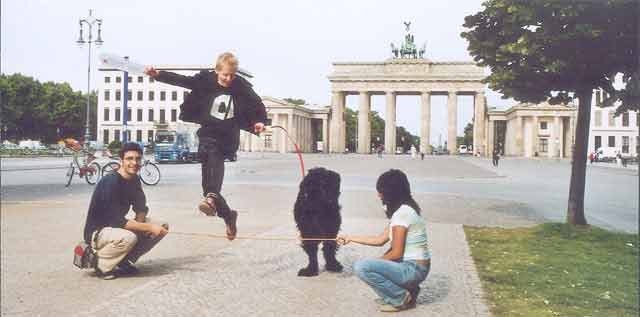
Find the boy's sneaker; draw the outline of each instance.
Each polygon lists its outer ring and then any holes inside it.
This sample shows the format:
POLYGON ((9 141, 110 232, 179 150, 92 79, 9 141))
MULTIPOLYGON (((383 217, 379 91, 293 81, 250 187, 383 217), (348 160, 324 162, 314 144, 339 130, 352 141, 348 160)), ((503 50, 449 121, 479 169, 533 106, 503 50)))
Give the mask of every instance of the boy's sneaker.
POLYGON ((237 226, 236 226, 238 214, 237 211, 233 210, 229 210, 229 214, 227 218, 225 218, 226 230, 227 239, 231 241, 235 239, 237 232, 237 226))
POLYGON ((208 216, 215 216, 217 212, 214 199, 217 198, 217 195, 213 193, 208 193, 205 198, 198 206, 199 210, 203 213, 208 216))

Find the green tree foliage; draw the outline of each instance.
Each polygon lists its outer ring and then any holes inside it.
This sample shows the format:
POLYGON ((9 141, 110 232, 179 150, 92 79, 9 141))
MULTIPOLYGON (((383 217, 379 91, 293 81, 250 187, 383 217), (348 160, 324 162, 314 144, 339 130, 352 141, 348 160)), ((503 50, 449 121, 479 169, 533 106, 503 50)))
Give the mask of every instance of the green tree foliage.
POLYGON ((576 130, 576 140, 569 193, 567 220, 573 224, 586 224, 584 213, 584 193, 586 160, 592 90, 600 87, 623 102, 625 107, 637 107, 638 53, 638 23, 639 2, 634 0, 580 1, 548 0, 490 0, 483 3, 484 10, 465 18, 464 27, 470 29, 460 35, 469 41, 468 49, 478 65, 491 67, 491 74, 485 80, 491 89, 501 92, 505 98, 513 98, 519 101, 536 103, 548 100, 553 104, 570 101, 576 97, 579 101, 579 109, 576 130), (616 74, 623 74, 628 86, 619 92, 612 87, 616 74))
POLYGON ((306 101, 303 99, 288 98, 284 98, 283 100, 296 105, 302 105, 306 104, 306 101))
POLYGON ((419 147, 420 142, 419 137, 413 135, 402 126, 398 126, 396 129, 396 146, 401 147, 403 152, 407 152, 410 151, 412 145, 416 146, 416 150, 420 150, 419 147))
POLYGON ((473 145, 473 122, 469 122, 466 127, 465 125, 464 132, 463 143, 461 144, 464 144, 468 146, 471 145, 473 145))
MULTIPOLYGON (((0 92, 2 111, 2 127, 7 129, 5 138, 17 140, 28 138, 41 140, 48 143, 52 143, 63 137, 72 137, 79 138, 84 135, 84 127, 86 103, 86 96, 79 92, 73 91, 69 84, 49 82, 41 83, 33 78, 17 74, 9 75, 1 74, 0 79, 0 92)), ((92 91, 90 109, 92 134, 95 138, 96 126, 97 95, 92 91)))
MULTIPOLYGON (((385 139, 385 121, 382 119, 377 111, 370 111, 369 117, 371 128, 371 149, 375 149, 380 144, 384 145, 385 139)), ((358 112, 346 107, 345 117, 346 119, 346 146, 350 152, 356 151, 357 137, 357 132, 358 112)), ((419 138, 409 133, 405 128, 400 126, 396 128, 396 143, 398 147, 402 146, 407 152, 413 143, 418 148, 419 144, 419 138), (405 141, 403 143, 402 141, 403 136, 405 141)))

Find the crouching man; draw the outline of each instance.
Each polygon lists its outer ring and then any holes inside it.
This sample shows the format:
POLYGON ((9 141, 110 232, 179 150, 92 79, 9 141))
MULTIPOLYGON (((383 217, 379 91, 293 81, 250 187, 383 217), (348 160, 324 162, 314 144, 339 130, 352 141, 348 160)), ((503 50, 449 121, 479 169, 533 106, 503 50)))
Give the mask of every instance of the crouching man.
POLYGON ((129 275, 137 273, 137 269, 133 265, 141 256, 153 248, 168 232, 168 224, 164 222, 158 222, 146 217, 148 209, 145 196, 137 173, 141 166, 142 150, 136 143, 125 143, 119 153, 121 167, 115 172, 103 177, 97 185, 91 199, 84 230, 84 238, 96 251, 98 260, 96 270, 97 275, 105 279, 115 279, 118 275, 125 274, 129 275), (132 205, 135 213, 135 219, 125 218, 132 205))

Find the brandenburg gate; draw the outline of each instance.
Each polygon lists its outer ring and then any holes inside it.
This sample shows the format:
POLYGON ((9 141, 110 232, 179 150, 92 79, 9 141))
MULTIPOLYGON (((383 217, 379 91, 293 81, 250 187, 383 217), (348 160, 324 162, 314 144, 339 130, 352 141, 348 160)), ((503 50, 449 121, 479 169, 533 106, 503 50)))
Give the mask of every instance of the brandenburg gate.
POLYGON ((413 35, 409 33, 409 24, 405 23, 407 33, 403 45, 398 49, 392 44, 392 57, 382 62, 333 62, 333 72, 328 76, 332 91, 329 142, 329 151, 340 153, 344 151, 346 135, 345 114, 345 99, 347 95, 359 95, 358 128, 358 153, 370 153, 371 141, 371 132, 369 116, 370 110, 370 99, 372 95, 386 95, 385 130, 385 152, 392 154, 396 151, 396 96, 401 95, 415 95, 421 97, 420 118, 420 148, 423 152, 430 143, 431 103, 431 95, 447 95, 448 124, 447 147, 450 153, 456 153, 457 111, 457 95, 474 95, 474 118, 473 141, 474 153, 479 152, 486 156, 486 104, 484 92, 484 84, 480 81, 485 77, 483 69, 472 62, 433 62, 423 57, 425 46, 418 50, 413 41, 413 35))

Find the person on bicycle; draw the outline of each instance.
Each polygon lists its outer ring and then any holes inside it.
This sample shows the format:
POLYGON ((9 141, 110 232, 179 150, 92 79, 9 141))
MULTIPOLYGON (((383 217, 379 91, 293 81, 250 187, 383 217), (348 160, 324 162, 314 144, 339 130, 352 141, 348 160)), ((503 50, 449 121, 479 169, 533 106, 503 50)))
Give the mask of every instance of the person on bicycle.
POLYGON ((145 74, 158 81, 191 89, 191 93, 186 97, 180 108, 179 120, 201 124, 201 127, 197 132, 199 139, 198 155, 201 162, 203 200, 198 207, 200 211, 209 216, 217 215, 225 220, 226 228, 226 235, 229 240, 235 239, 237 232, 237 212, 231 209, 221 194, 221 190, 224 176, 224 160, 235 161, 239 143, 240 128, 256 135, 263 131, 267 120, 265 107, 261 99, 254 91, 251 84, 245 79, 236 75, 238 68, 238 60, 232 53, 226 52, 218 56, 215 66, 215 71, 204 70, 193 76, 186 76, 166 71, 159 71, 150 65, 145 68, 145 74))
POLYGON ((121 164, 117 172, 111 173, 101 178, 92 195, 84 229, 84 240, 96 250, 98 260, 96 270, 97 275, 107 280, 116 278, 120 274, 134 274, 138 271, 133 264, 143 255, 152 249, 168 232, 168 223, 153 220, 147 216, 148 209, 145 196, 137 173, 140 169, 143 152, 136 143, 125 143, 119 153, 121 164), (135 213, 135 219, 124 218, 132 206, 135 213))

